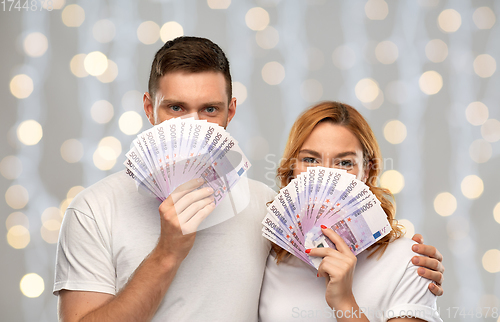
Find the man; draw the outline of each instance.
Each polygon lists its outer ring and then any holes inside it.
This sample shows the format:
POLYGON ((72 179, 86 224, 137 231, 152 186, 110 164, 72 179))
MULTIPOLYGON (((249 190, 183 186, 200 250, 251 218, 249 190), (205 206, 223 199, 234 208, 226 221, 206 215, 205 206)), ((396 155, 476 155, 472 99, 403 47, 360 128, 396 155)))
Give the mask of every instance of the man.
MULTIPOLYGON (((230 192, 236 201, 245 196, 251 197, 248 206, 236 216, 222 223, 198 232, 184 235, 182 231, 189 225, 192 232, 213 209, 211 191, 204 189, 194 190, 202 184, 196 180, 192 180, 179 187, 162 203, 138 193, 135 183, 123 171, 106 178, 85 190, 73 200, 63 220, 58 247, 54 293, 59 296, 59 316, 62 321, 145 321, 149 320, 196 321, 256 321, 260 288, 270 245, 261 235, 261 221, 266 211, 265 205, 276 195, 270 188, 259 182, 244 179, 230 192), (179 218, 192 218, 187 221, 179 218)), ((225 127, 235 115, 236 99, 232 97, 229 64, 222 50, 208 39, 189 37, 181 37, 166 43, 157 53, 153 62, 149 83, 149 92, 144 95, 144 110, 152 125, 157 124, 165 120, 190 114, 225 127)), ((441 255, 433 246, 419 245, 421 254, 432 256, 438 259, 419 257, 419 265, 439 270, 435 271, 425 270, 425 276, 440 282, 442 278, 441 255)), ((438 285, 433 293, 443 293, 438 285)))

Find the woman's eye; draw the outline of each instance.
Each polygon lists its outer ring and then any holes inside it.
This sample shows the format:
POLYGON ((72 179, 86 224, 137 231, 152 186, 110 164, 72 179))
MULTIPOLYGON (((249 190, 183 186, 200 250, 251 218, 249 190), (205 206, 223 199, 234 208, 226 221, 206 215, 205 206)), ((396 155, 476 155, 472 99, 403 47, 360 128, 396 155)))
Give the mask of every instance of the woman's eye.
POLYGON ((180 106, 170 106, 170 109, 175 112, 178 112, 182 110, 180 106))
POLYGON ((304 162, 309 163, 317 163, 317 160, 313 158, 309 157, 305 157, 301 160, 304 162))
POLYGON ((352 161, 348 160, 344 160, 340 161, 339 165, 342 167, 352 167, 353 165, 352 161))

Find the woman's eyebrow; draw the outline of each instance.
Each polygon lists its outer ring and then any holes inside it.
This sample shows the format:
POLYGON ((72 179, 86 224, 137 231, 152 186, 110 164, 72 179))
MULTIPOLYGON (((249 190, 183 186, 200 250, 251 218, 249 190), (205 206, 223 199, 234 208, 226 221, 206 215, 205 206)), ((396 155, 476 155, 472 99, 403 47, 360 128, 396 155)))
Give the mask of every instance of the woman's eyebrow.
POLYGON ((342 152, 338 154, 334 157, 339 158, 340 158, 348 156, 356 156, 357 154, 356 152, 352 151, 345 151, 347 152, 342 152))
MULTIPOLYGON (((322 156, 319 152, 312 150, 308 149, 304 149, 299 151, 299 154, 304 153, 306 153, 316 157, 321 158, 322 156)), ((348 156, 357 156, 357 153, 353 151, 345 151, 347 152, 342 152, 337 154, 335 157, 336 158, 342 158, 348 156)))
POLYGON ((299 154, 304 153, 306 153, 316 157, 321 158, 321 154, 313 150, 305 149, 299 151, 299 154))

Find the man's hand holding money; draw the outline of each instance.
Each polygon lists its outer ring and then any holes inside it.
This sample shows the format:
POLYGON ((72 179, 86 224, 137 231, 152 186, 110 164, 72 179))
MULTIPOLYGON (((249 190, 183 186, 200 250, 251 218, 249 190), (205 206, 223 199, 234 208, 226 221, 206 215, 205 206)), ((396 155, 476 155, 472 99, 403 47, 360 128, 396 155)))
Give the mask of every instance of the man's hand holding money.
POLYGON ((204 179, 193 179, 181 185, 166 199, 162 203, 159 207, 159 211, 161 220, 161 231, 157 246, 154 252, 158 253, 162 258, 170 263, 176 263, 180 264, 188 254, 194 243, 197 228, 204 219, 214 210, 215 206, 212 187, 196 189, 203 185, 204 179))

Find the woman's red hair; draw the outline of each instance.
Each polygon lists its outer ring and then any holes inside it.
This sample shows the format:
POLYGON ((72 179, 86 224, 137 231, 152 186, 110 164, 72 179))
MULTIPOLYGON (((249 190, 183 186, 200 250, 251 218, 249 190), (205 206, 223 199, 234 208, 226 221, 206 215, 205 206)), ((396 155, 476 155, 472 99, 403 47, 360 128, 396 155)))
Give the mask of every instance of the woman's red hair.
MULTIPOLYGON (((372 255, 380 251, 382 255, 389 243, 394 240, 402 236, 403 232, 395 219, 395 211, 394 198, 391 192, 385 188, 378 187, 378 177, 382 170, 382 160, 379 146, 373 132, 368 124, 361 114, 355 109, 347 104, 331 101, 327 101, 318 104, 310 108, 301 114, 292 127, 279 168, 277 170, 277 178, 279 182, 280 188, 285 187, 294 178, 293 173, 300 149, 317 124, 321 122, 331 122, 334 124, 343 126, 350 130, 357 138, 361 144, 363 151, 363 162, 364 168, 369 167, 368 177, 366 183, 375 196, 380 200, 382 208, 386 212, 388 220, 392 227, 392 229, 390 233, 370 247, 369 250, 373 250, 372 255)), ((280 262, 288 252, 273 243, 273 249, 277 254, 277 261, 280 262)))

